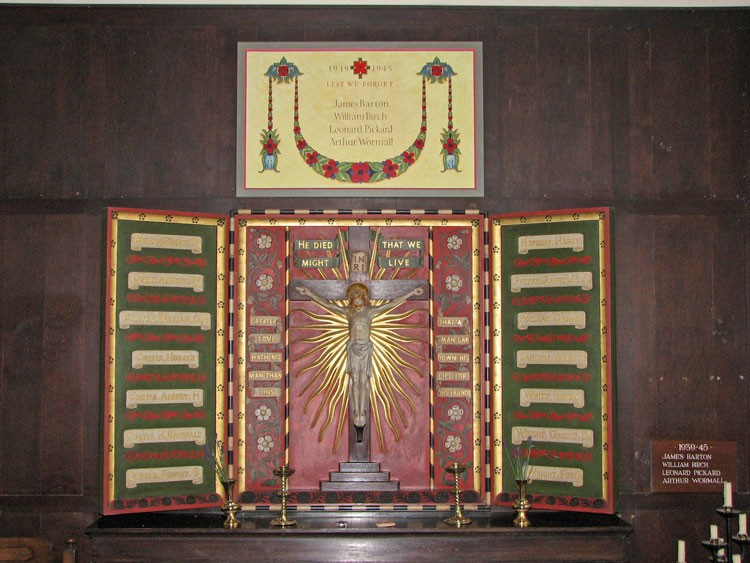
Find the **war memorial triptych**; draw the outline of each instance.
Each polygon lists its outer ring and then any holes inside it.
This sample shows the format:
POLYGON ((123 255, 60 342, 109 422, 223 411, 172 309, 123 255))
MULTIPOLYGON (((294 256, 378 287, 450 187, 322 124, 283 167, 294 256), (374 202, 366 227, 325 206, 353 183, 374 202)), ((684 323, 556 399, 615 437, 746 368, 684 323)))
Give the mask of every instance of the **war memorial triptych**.
POLYGON ((534 507, 613 513, 613 383, 609 209, 582 209, 508 216, 456 210, 239 211, 226 215, 108 208, 103 372, 103 510, 105 514, 219 506, 224 492, 212 458, 218 457, 236 482, 235 497, 245 510, 267 510, 279 504, 279 480, 272 471, 285 463, 294 469, 287 501, 301 510, 433 510, 450 506, 453 477, 445 471, 455 461, 467 467, 460 480, 467 509, 511 504, 518 494, 512 462, 523 459, 533 480, 528 489, 534 507), (340 482, 343 467, 354 462, 372 465, 372 486, 350 488, 340 482))
MULTIPOLYGON (((602 512, 614 511, 609 210, 573 210, 506 216, 459 210, 249 210, 224 215, 115 208, 107 210, 104 379, 103 508, 104 514, 218 506, 224 501, 223 481, 232 478, 242 510, 266 510, 279 504, 279 466, 294 468, 287 500, 301 510, 435 510, 450 506, 456 462, 467 509, 511 504, 518 495, 519 470, 534 481, 528 486, 533 507, 602 512)), ((484 194, 482 43, 396 43, 239 43, 237 47, 237 197, 478 197, 484 194)))

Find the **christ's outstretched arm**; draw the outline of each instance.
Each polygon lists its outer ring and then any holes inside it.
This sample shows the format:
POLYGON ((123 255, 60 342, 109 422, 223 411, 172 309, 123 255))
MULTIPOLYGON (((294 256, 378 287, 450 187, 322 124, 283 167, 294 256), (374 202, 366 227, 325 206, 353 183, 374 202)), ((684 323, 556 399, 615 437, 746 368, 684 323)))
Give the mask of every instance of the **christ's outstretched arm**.
POLYGON ((308 297, 322 307, 330 312, 335 312, 341 314, 346 314, 346 309, 340 306, 335 303, 325 299, 304 286, 298 286, 297 289, 301 294, 308 297))
POLYGON ((423 295, 424 291, 421 287, 417 287, 411 291, 399 297, 375 307, 372 308, 372 312, 375 314, 379 314, 390 310, 398 306, 406 301, 409 297, 414 296, 418 296, 423 295))

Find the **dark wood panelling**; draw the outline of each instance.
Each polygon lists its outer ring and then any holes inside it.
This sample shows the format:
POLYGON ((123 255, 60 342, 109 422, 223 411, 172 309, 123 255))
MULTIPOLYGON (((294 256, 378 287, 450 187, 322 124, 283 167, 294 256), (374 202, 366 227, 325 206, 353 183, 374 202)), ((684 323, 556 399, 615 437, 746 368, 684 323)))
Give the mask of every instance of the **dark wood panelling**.
MULTIPOLYGON (((6 328, 2 321, 6 316, 6 301, 0 297, 0 370, 0 400, 0 405, 2 405, 5 392, 4 378, 1 376, 4 371, 3 359, 5 356, 5 352, 6 328)), ((6 294, 6 279, 5 272, 7 266, 4 257, 8 251, 6 244, 6 232, 4 228, 0 227, 0 272, 4 273, 0 277, 0 296, 6 294)), ((0 442, 0 454, 3 453, 2 447, 2 442, 0 442)), ((3 480, 3 474, 0 469, 0 480, 3 480)), ((0 426, 0 429, 4 429, 4 426, 0 426)), ((0 483, 0 491, 3 489, 0 483)))
POLYGON ((494 106, 499 106, 497 126, 493 127, 493 121, 485 120, 485 140, 492 129, 500 131, 499 148, 485 145, 486 162, 500 162, 498 197, 511 198, 523 198, 537 195, 540 182, 540 171, 542 128, 539 119, 539 86, 537 58, 538 44, 538 32, 536 28, 500 29, 497 64, 493 59, 485 59, 485 72, 499 81, 498 97, 485 92, 485 112, 494 106), (505 45, 516 45, 515 49, 507 49, 505 45), (497 151, 502 156, 500 160, 496 158, 497 151))
MULTIPOLYGON (((484 121, 482 125, 484 129, 484 138, 487 146, 496 147, 500 146, 503 130, 499 127, 486 125, 500 122, 502 111, 501 63, 503 51, 499 42, 483 42, 483 64, 482 68, 484 93, 491 92, 497 93, 493 98, 484 94, 482 102, 484 117, 484 121)), ((501 170, 505 170, 500 154, 494 152, 489 154, 485 147, 484 170, 484 178, 494 177, 498 180, 490 184, 485 183, 485 199, 490 200, 494 197, 498 197, 504 190, 505 181, 501 170)))
POLYGON ((658 525, 659 513, 656 511, 645 511, 639 511, 634 513, 629 521, 636 531, 632 534, 633 548, 633 552, 631 555, 631 561, 642 563, 660 563, 663 561, 671 561, 672 552, 676 550, 676 546, 659 546, 658 537, 658 525), (661 553, 664 553, 664 558, 660 559, 661 553))
POLYGON ((217 153, 217 89, 230 86, 218 83, 219 72, 216 62, 216 38, 210 28, 165 27, 154 33, 150 27, 117 27, 106 29, 107 69, 107 195, 113 197, 119 195, 139 196, 153 194, 188 197, 218 194, 216 167, 217 153))
POLYGON ((750 30, 746 28, 742 30, 710 30, 708 38, 708 59, 709 111, 710 175, 710 197, 745 199, 749 196, 747 179, 750 175, 750 161, 747 148, 750 141, 750 121, 747 116, 750 103, 748 92, 748 83, 750 72, 748 65, 748 50, 750 43, 750 30))
POLYGON ((654 380, 655 368, 653 364, 658 345, 655 336, 656 311, 654 270, 648 265, 654 263, 654 230, 659 221, 656 217, 626 216, 615 216, 615 232, 614 251, 616 274, 615 282, 616 294, 615 310, 617 331, 616 339, 618 446, 620 466, 619 483, 623 493, 647 493, 650 486, 650 450, 649 437, 658 435, 652 401, 648 398, 656 398, 657 385, 654 380), (638 432, 634 432, 632 423, 638 419, 638 432))
POLYGON ((100 445, 103 441, 100 432, 101 425, 100 376, 103 368, 102 359, 102 331, 101 312, 103 289, 102 272, 104 261, 103 243, 104 239, 104 209, 98 208, 93 212, 82 215, 86 221, 79 221, 82 230, 84 245, 83 259, 85 264, 83 281, 85 290, 82 301, 84 312, 79 335, 83 344, 84 357, 77 367, 81 370, 81 395, 75 398, 80 401, 75 407, 83 412, 83 427, 81 431, 84 447, 80 479, 82 490, 82 506, 76 511, 89 515, 99 505, 100 491, 100 480, 98 468, 100 467, 100 445), (90 446, 97 443, 96 449, 90 446), (90 374, 96 374, 95 378, 90 374))
POLYGON ((40 491, 46 494, 82 494, 85 412, 78 407, 84 394, 85 379, 81 369, 84 364, 85 351, 84 316, 85 312, 84 299, 87 291, 85 262, 87 242, 80 234, 86 232, 84 220, 79 216, 61 215, 45 218, 42 232, 49 243, 44 246, 43 272, 45 280, 42 317, 41 371, 36 379, 42 391, 39 441, 43 453, 38 468, 40 491))
POLYGON ((656 420, 656 435, 648 435, 649 439, 669 438, 719 439, 728 428, 721 421, 721 413, 714 409, 695 409, 689 417, 680 413, 685 405, 700 405, 703 397, 723 394, 722 381, 714 374, 709 316, 712 298, 711 266, 696 269, 688 284, 683 268, 685 264, 699 264, 712 261, 712 251, 709 230, 713 218, 693 217, 661 217, 654 231, 653 267, 649 269, 655 277, 655 302, 657 306, 654 325, 656 346, 650 376, 656 384, 655 395, 649 402, 658 408, 651 414, 656 420), (692 236, 699 231, 703 236, 692 236))
POLYGON ((0 426, 2 430, 2 449, 0 457, 0 494, 40 494, 40 475, 38 469, 43 453, 40 440, 44 388, 40 383, 43 374, 42 351, 42 337, 45 279, 43 270, 36 267, 44 262, 45 233, 43 216, 18 216, 5 218, 0 225, 4 232, 3 276, 4 280, 2 330, 3 334, 2 365, 2 392, 0 408, 0 426))
MULTIPOLYGON (((627 30, 617 29, 606 31, 606 37, 609 44, 611 75, 610 88, 611 112, 610 123, 612 135, 612 196, 620 200, 627 198, 629 194, 630 182, 630 171, 631 103, 630 99, 631 91, 630 85, 631 55, 631 31, 627 30)), ((601 154, 600 161, 605 158, 601 154)))
POLYGON ((750 122, 750 10, 604 10, 447 8, 443 7, 338 8, 330 7, 54 8, 0 7, 0 374, 0 531, 4 535, 42 535, 61 549, 65 535, 79 538, 84 561, 90 553, 80 530, 95 518, 99 501, 100 334, 103 207, 108 205, 217 212, 241 208, 464 208, 496 213, 599 206, 614 208, 618 438, 617 476, 624 519, 635 526, 629 558, 634 561, 673 561, 678 537, 688 540, 689 559, 702 557, 698 542, 705 537, 715 509, 713 496, 650 493, 650 440, 671 438, 726 439, 738 441, 737 505, 748 508, 750 430, 744 425, 750 406, 747 378, 750 373, 750 211, 748 207, 750 122), (236 50, 237 41, 363 41, 482 41, 484 53, 485 198, 447 198, 235 198, 236 50))
POLYGON ((69 512, 64 513, 50 513, 42 514, 40 520, 40 531, 39 535, 51 541, 57 554, 61 554, 66 545, 66 541, 70 538, 75 540, 77 548, 76 561, 80 562, 91 561, 91 554, 87 539, 81 532, 82 528, 85 528, 90 518, 87 514, 83 513, 69 512))
MULTIPOLYGON (((744 342, 743 348, 745 351, 750 350, 750 310, 750 230, 750 207, 746 205, 746 211, 743 219, 745 227, 744 230, 744 244, 741 249, 737 248, 734 253, 742 253, 745 266, 743 279, 745 287, 745 299, 744 342)), ((740 473, 746 479, 744 490, 750 489, 750 483, 746 480, 750 480, 750 470, 746 469, 750 466, 750 432, 746 432, 743 440, 737 445, 744 456, 745 463, 742 467, 747 468, 740 473)), ((744 384, 745 404, 744 413, 750 412, 750 391, 748 390, 747 357, 747 353, 744 353, 744 361, 738 364, 745 370, 739 377, 744 384)), ((738 340, 742 343, 742 336, 738 336, 738 340)), ((750 505, 746 499, 745 506, 750 505)))
POLYGON ((592 133, 591 96, 591 68, 589 30, 583 29, 572 30, 539 28, 538 33, 538 59, 540 140, 541 144, 540 161, 541 177, 536 195, 547 197, 557 197, 575 193, 584 198, 592 196, 592 180, 591 169, 593 144, 592 133))
POLYGON ((750 474, 747 469, 750 464, 750 453, 747 446, 750 433, 735 422, 748 418, 750 399, 747 371, 748 353, 748 320, 750 316, 747 299, 743 299, 743 289, 750 290, 747 274, 741 266, 747 263, 747 244, 743 248, 740 244, 748 235, 748 216, 732 218, 717 218, 713 223, 710 233, 713 252, 711 268, 712 272, 712 295, 710 323, 712 358, 711 370, 722 381, 721 392, 716 397, 721 418, 719 435, 724 439, 736 440, 738 444, 737 462, 738 472, 738 490, 747 491, 750 486, 750 474))
POLYGON ((629 182, 627 193, 634 198, 655 198, 659 191, 659 186, 655 183, 653 173, 653 147, 652 142, 653 130, 652 117, 653 113, 650 84, 651 52, 651 29, 635 29, 627 31, 628 65, 627 99, 628 103, 628 148, 629 182))
POLYGON ((8 25, 23 26, 34 20, 61 24, 114 25, 125 23, 130 25, 181 26, 201 26, 207 23, 228 29, 246 26, 251 22, 266 26, 281 25, 284 29, 297 25, 312 24, 329 27, 352 25, 362 28, 376 24, 394 29, 394 32, 413 21, 426 26, 461 21, 490 23, 495 27, 501 24, 514 27, 541 25, 568 28, 605 27, 653 27, 661 29, 735 28, 750 25, 750 17, 745 10, 682 10, 676 9, 624 10, 591 10, 454 7, 439 6, 369 7, 349 7, 345 10, 335 7, 284 6, 278 7, 182 7, 178 9, 158 9, 126 6, 110 8, 101 7, 94 10, 84 7, 62 10, 46 7, 19 7, 8 13, 3 22, 8 25))
POLYGON ((707 125, 709 90, 707 60, 707 30, 660 30, 658 34, 652 30, 649 42, 651 53, 650 91, 652 114, 652 142, 654 174, 661 197, 704 197, 708 196, 709 174, 708 162, 709 140, 707 125))
POLYGON ((601 30, 591 29, 589 33, 589 70, 590 158, 591 193, 597 197, 612 197, 614 193, 613 184, 614 162, 614 124, 615 99, 620 97, 620 93, 614 89, 620 75, 624 76, 624 69, 617 66, 620 60, 616 54, 623 50, 609 30, 601 30))
POLYGON ((0 138, 2 173, 0 197, 87 197, 98 195, 93 186, 103 185, 105 110, 100 90, 103 82, 103 55, 91 27, 36 25, 11 27, 0 25, 0 79, 3 85, 0 89, 0 138))
POLYGON ((12 513, 4 513, 0 515, 0 528, 3 533, 3 537, 32 537, 40 535, 39 514, 33 513, 22 514, 12 513))

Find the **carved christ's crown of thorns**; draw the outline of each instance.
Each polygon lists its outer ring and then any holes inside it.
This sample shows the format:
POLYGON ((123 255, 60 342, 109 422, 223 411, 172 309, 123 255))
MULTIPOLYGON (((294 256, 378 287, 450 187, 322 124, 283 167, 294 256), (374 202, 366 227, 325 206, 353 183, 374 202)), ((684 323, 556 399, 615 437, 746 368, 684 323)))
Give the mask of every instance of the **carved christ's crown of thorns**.
POLYGON ((358 296, 365 299, 369 299, 369 292, 368 288, 363 284, 359 283, 355 283, 350 285, 347 289, 347 298, 351 300, 352 299, 358 296))

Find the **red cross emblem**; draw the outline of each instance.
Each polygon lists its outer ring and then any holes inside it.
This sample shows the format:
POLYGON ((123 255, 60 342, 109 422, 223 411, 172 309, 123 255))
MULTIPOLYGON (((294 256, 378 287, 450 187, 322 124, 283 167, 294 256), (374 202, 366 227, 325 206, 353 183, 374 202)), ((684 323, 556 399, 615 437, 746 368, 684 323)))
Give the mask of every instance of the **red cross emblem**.
POLYGON ((364 74, 367 74, 367 71, 371 68, 368 64, 367 61, 363 61, 361 57, 357 61, 353 61, 353 65, 350 67, 353 71, 353 73, 357 75, 361 79, 364 74))

